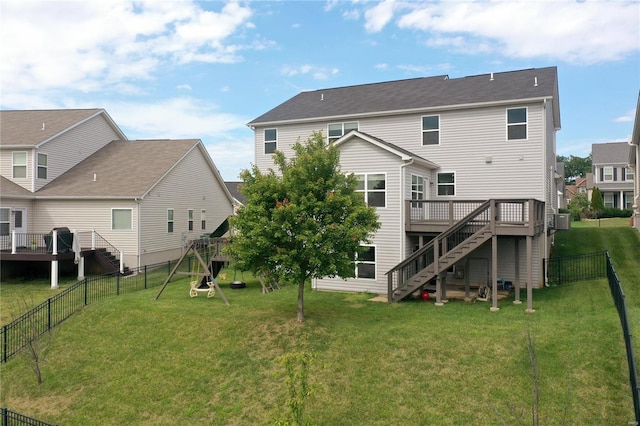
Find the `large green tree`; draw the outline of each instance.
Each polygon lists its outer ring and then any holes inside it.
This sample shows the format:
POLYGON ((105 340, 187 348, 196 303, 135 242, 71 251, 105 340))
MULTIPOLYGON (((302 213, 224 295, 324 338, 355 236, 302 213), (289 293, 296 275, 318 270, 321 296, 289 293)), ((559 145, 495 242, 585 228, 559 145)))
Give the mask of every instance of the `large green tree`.
POLYGON ((591 172, 592 164, 592 157, 590 153, 587 157, 581 157, 572 155, 568 156, 557 156, 557 162, 564 162, 565 174, 565 182, 568 184, 574 184, 577 177, 586 177, 587 173, 591 172))
POLYGON ((342 173, 339 166, 339 150, 326 142, 321 132, 314 132, 305 143, 297 142, 293 147, 295 156, 288 160, 281 151, 276 151, 273 157, 278 173, 271 169, 263 173, 254 165, 251 170, 244 170, 240 176, 243 181, 240 189, 247 198, 246 203, 232 219, 231 223, 235 231, 226 252, 234 259, 235 267, 295 283, 299 286, 297 320, 304 321, 304 285, 313 278, 330 277, 348 278, 355 275, 355 255, 364 251, 362 244, 369 242, 374 233, 380 226, 375 209, 366 205, 361 193, 356 192, 357 180, 354 175, 342 173))

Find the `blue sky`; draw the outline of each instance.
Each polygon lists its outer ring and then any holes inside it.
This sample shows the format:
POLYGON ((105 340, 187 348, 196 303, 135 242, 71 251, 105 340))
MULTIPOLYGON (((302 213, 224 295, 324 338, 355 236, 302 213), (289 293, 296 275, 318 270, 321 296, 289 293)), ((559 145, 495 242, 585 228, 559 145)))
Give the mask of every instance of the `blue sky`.
POLYGON ((592 144, 629 139, 640 88, 640 3, 636 1, 410 1, 260 1, 256 2, 128 1, 59 1, 0 0, 0 109, 104 108, 130 139, 201 138, 225 180, 237 180, 240 170, 250 167, 253 160, 253 133, 245 124, 301 91, 445 74, 452 78, 535 67, 558 66, 562 128, 557 135, 558 155, 588 156, 592 144))

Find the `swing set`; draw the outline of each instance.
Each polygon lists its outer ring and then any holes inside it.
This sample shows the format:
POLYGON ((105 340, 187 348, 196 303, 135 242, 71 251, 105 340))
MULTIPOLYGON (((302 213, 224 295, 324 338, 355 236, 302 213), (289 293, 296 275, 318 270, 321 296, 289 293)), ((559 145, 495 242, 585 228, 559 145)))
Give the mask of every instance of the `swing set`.
POLYGON ((158 299, 174 275, 179 274, 188 275, 192 278, 190 282, 190 289, 189 293, 191 297, 196 297, 199 292, 206 292, 208 298, 215 297, 216 290, 227 306, 230 304, 218 284, 218 276, 226 260, 221 251, 222 245, 220 239, 215 239, 216 244, 212 254, 206 263, 198 250, 202 245, 202 240, 194 240, 190 242, 187 249, 169 275, 160 289, 154 300, 158 299), (189 255, 193 255, 194 259, 193 265, 190 272, 179 271, 178 269, 189 255))

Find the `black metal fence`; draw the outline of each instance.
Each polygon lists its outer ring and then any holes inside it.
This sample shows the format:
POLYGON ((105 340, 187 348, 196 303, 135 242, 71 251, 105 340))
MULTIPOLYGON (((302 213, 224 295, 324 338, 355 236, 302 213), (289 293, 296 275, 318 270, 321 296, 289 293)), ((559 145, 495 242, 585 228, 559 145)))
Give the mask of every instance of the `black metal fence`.
POLYGON ((543 263, 544 273, 547 285, 556 285, 570 282, 591 280, 603 278, 607 277, 607 252, 598 252, 579 255, 544 259, 543 263))
MULTIPOLYGON (((69 287, 2 327, 0 331, 0 363, 4 363, 19 352, 30 342, 48 332, 68 318, 75 312, 87 305, 106 298, 145 289, 162 284, 175 265, 176 260, 163 263, 145 266, 132 270, 132 275, 111 274, 85 278, 69 287)), ((188 272, 192 263, 190 259, 180 267, 188 272)))
POLYGON ((6 408, 0 408, 2 421, 2 426, 21 426, 25 425, 40 426, 56 426, 56 425, 25 416, 10 410, 6 408))
POLYGON ((608 252, 606 252, 606 266, 608 282, 611 292, 621 323, 626 349, 629 372, 630 382, 633 398, 636 424, 640 424, 640 395, 638 385, 638 379, 632 343, 631 332, 627 316, 625 297, 620 281, 615 271, 608 252))

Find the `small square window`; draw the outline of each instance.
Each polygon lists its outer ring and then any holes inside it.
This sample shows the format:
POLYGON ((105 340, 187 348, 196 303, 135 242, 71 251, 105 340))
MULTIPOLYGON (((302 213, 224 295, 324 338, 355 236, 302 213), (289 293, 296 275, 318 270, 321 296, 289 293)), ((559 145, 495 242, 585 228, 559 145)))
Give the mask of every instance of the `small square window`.
POLYGON ((455 174, 451 172, 452 173, 438 173, 437 178, 437 190, 439 196, 451 196, 455 195, 455 174))

